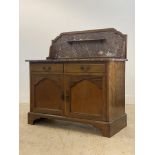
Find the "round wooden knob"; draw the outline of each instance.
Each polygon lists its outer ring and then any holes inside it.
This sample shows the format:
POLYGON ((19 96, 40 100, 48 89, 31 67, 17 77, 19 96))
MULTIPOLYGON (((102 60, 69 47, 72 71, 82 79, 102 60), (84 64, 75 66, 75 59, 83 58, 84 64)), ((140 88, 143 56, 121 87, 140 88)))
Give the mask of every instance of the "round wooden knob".
POLYGON ((51 67, 48 67, 48 70, 51 70, 51 67))
POLYGON ((87 71, 91 68, 88 66, 81 66, 80 69, 84 71, 87 71))
POLYGON ((79 68, 82 70, 84 70, 84 67, 82 66, 79 68))

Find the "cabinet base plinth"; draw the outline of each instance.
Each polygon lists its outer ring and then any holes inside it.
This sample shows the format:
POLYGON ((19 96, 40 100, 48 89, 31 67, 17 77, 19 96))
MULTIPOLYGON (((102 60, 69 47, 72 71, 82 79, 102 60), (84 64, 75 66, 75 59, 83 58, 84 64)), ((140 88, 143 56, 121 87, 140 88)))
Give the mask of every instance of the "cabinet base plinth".
POLYGON ((118 132, 122 129, 127 126, 127 115, 125 114, 122 116, 110 122, 100 121, 91 120, 85 119, 74 118, 62 116, 46 114, 30 112, 28 114, 28 124, 34 125, 35 121, 43 118, 52 119, 56 119, 70 121, 79 122, 81 123, 90 124, 95 127, 99 129, 104 137, 109 137, 109 138, 118 132))

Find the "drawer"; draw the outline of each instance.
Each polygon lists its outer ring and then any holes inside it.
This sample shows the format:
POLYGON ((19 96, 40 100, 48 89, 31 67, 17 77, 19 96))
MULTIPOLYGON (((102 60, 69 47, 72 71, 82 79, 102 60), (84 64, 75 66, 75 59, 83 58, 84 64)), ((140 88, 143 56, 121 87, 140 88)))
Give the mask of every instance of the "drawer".
POLYGON ((67 72, 72 72, 76 73, 83 72, 89 72, 87 73, 92 72, 105 72, 105 64, 65 64, 65 69, 64 67, 66 73, 67 72))
POLYGON ((63 64, 31 64, 30 67, 31 72, 32 71, 35 71, 38 72, 36 71, 40 72, 38 71, 43 72, 63 72, 63 64))

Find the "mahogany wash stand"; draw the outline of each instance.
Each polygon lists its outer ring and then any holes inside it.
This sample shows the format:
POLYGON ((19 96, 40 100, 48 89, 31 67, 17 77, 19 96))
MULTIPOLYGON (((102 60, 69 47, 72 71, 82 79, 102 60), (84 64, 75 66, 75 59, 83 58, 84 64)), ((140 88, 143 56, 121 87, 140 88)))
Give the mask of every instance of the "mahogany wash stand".
POLYGON ((44 60, 27 60, 30 65, 30 111, 28 114, 28 123, 33 125, 36 120, 43 118, 52 119, 58 119, 83 123, 90 124, 100 129, 103 136, 110 137, 119 131, 127 125, 127 116, 125 112, 125 66, 127 46, 127 35, 123 34, 115 29, 111 28, 107 29, 103 29, 71 32, 62 33, 52 41, 50 48, 49 56, 44 60))

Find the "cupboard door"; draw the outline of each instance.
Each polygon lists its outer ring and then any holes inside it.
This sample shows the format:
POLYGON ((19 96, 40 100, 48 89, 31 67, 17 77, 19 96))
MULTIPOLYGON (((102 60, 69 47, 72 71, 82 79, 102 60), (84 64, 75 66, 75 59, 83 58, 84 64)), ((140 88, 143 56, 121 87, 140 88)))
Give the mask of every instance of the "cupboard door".
POLYGON ((31 103, 32 101, 31 111, 45 113, 62 115, 64 107, 63 108, 64 102, 64 96, 63 79, 63 75, 52 75, 54 74, 48 75, 44 74, 44 75, 33 74, 31 77, 31 103))
POLYGON ((66 92, 66 111, 68 116, 84 118, 91 119, 101 120, 105 120, 106 114, 106 105, 105 98, 106 100, 105 89, 105 77, 101 75, 67 75, 65 76, 66 92))

